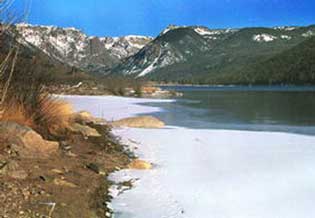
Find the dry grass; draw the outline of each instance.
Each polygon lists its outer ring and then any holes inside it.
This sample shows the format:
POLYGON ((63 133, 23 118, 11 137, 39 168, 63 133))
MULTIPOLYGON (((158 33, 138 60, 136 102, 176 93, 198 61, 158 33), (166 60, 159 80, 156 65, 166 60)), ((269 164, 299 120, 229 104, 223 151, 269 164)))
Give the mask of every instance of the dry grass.
MULTIPOLYGON (((0 121, 13 121, 22 125, 28 126, 35 130, 45 138, 54 138, 60 136, 64 136, 66 130, 70 123, 70 116, 73 112, 71 106, 59 99, 53 97, 45 91, 44 86, 51 82, 50 72, 45 71, 40 63, 38 63, 35 57, 32 61, 32 66, 27 66, 23 69, 21 68, 15 69, 15 73, 12 74, 10 70, 6 70, 0 79, 0 111, 2 112, 0 115, 0 121), (11 82, 7 85, 9 80, 11 82)), ((18 61, 18 66, 22 66, 24 62, 21 58, 18 61)))
POLYGON ((70 116, 72 113, 72 109, 70 105, 60 100, 54 98, 49 95, 43 90, 43 86, 49 84, 52 75, 49 66, 40 55, 30 57, 24 47, 20 45, 14 31, 10 28, 19 18, 23 21, 28 17, 31 1, 24 1, 25 10, 21 11, 21 16, 14 16, 10 9, 15 0, 0 0, 0 24, 1 48, 2 54, 0 54, 0 121, 12 121, 22 125, 29 126, 41 134, 46 137, 54 136, 65 132, 70 123, 70 116))
POLYGON ((73 110, 71 105, 67 103, 62 100, 48 96, 45 96, 40 102, 40 107, 38 111, 38 115, 39 115, 35 121, 40 128, 46 128, 47 132, 54 135, 63 134, 69 126, 71 121, 71 117, 73 113, 73 110))
POLYGON ((52 135, 56 136, 63 135, 66 131, 70 124, 73 111, 71 105, 59 99, 52 97, 48 95, 43 95, 38 102, 32 102, 38 107, 29 107, 32 105, 27 105, 23 102, 12 100, 6 103, 2 108, 2 112, 0 116, 0 121, 12 121, 22 125, 28 126, 32 128, 45 136, 49 136, 52 135))
POLYGON ((17 123, 21 125, 25 125, 31 127, 35 126, 34 125, 33 121, 33 117, 32 117, 28 115, 25 107, 21 104, 10 102, 11 103, 7 104, 5 108, 2 108, 2 111, 0 116, 0 120, 3 121, 12 121, 17 123))

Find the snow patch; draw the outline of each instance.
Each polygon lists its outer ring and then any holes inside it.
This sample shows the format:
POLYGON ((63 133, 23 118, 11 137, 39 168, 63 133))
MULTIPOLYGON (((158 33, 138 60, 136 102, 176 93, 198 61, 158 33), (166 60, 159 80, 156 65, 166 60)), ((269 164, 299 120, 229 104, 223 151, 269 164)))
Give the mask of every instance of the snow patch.
POLYGON ((194 31, 199 34, 202 35, 210 35, 217 34, 213 31, 211 31, 205 28, 203 28, 197 27, 199 28, 195 28, 194 31))
POLYGON ((148 39, 154 39, 152 37, 148 36, 134 35, 128 35, 120 38, 124 38, 128 40, 132 40, 143 39, 147 40, 148 39))
POLYGON ((128 35, 130 36, 118 37, 112 37, 114 38, 108 37, 104 37, 100 38, 101 42, 103 43, 105 48, 120 59, 128 57, 134 54, 140 50, 151 41, 154 39, 151 37, 135 35, 128 35))
POLYGON ((302 36, 307 38, 308 37, 314 36, 315 34, 313 31, 310 30, 308 31, 307 32, 302 34, 302 36))
POLYGON ((161 35, 165 34, 171 30, 178 29, 179 28, 183 28, 187 26, 178 26, 174 25, 170 25, 165 29, 164 29, 160 35, 161 35))
POLYGON ((277 37, 269 34, 263 33, 264 34, 259 34, 255 35, 252 37, 254 41, 261 42, 270 42, 275 40, 276 38, 277 40, 277 37))
POLYGON ((272 28, 276 30, 277 30, 292 31, 298 28, 296 27, 292 27, 284 26, 281 26, 277 27, 272 28))
POLYGON ((200 35, 201 35, 208 38, 209 39, 216 40, 217 38, 217 36, 224 34, 232 33, 238 31, 235 29, 226 29, 212 30, 205 27, 197 27, 193 29, 195 30, 194 31, 200 35))
POLYGON ((281 37, 280 35, 281 39, 290 40, 292 39, 292 37, 287 35, 281 35, 281 37))
POLYGON ((285 30, 288 31, 292 31, 298 28, 294 27, 286 27, 285 30))
POLYGON ((138 75, 137 74, 137 78, 140 77, 142 77, 153 71, 157 68, 157 64, 161 56, 162 52, 162 50, 160 49, 158 57, 156 57, 152 63, 138 75))

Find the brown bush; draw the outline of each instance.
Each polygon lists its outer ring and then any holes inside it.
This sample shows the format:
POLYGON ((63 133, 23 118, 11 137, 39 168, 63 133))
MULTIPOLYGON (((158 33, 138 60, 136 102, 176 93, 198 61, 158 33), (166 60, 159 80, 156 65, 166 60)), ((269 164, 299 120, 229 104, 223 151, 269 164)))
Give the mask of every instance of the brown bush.
POLYGON ((0 109, 1 113, 0 120, 7 121, 12 121, 31 127, 46 138, 50 138, 52 136, 58 136, 64 133, 67 125, 69 125, 69 117, 72 112, 71 106, 60 100, 51 96, 45 91, 44 87, 52 83, 54 76, 45 65, 41 62, 42 58, 35 56, 29 57, 27 64, 25 64, 26 59, 19 56, 17 60, 17 64, 13 74, 8 70, 3 71, 0 80, 0 96, 1 100, 0 109))
POLYGON ((43 97, 40 102, 40 107, 37 113, 36 119, 35 122, 37 126, 37 128, 45 128, 48 133, 50 134, 57 135, 65 133, 66 130, 69 126, 71 121, 71 117, 73 113, 73 110, 71 105, 67 103, 62 100, 48 96, 43 97))
POLYGON ((33 117, 32 117, 27 114, 25 106, 12 101, 11 102, 6 104, 6 106, 2 108, 2 112, 0 115, 0 120, 3 121, 12 121, 17 123, 21 125, 25 125, 31 127, 35 126, 34 125, 33 121, 33 117))
MULTIPOLYGON (((55 78, 55 67, 60 66, 60 69, 69 69, 62 64, 47 57, 42 53, 37 51, 35 52, 21 44, 17 38, 16 32, 11 24, 17 21, 18 17, 23 20, 29 15, 27 10, 22 14, 16 17, 11 17, 10 6, 13 1, 9 0, 0 0, 0 92, 0 121, 13 121, 19 124, 31 127, 44 136, 48 137, 54 135, 64 132, 70 121, 70 115, 72 112, 71 106, 62 101, 54 98, 44 91, 43 87, 52 82, 52 78, 55 78)), ((26 10, 30 7, 30 2, 25 1, 26 10)), ((72 68, 69 73, 74 74, 78 71, 72 68)))
POLYGON ((34 103, 28 105, 24 102, 13 100, 6 102, 6 104, 2 106, 2 112, 0 116, 0 121, 13 121, 21 125, 28 126, 47 137, 51 135, 57 136, 64 134, 69 126, 71 121, 70 119, 73 112, 71 105, 59 99, 52 97, 48 95, 43 95, 37 103, 33 102, 34 103), (37 107, 29 107, 36 103, 37 107))

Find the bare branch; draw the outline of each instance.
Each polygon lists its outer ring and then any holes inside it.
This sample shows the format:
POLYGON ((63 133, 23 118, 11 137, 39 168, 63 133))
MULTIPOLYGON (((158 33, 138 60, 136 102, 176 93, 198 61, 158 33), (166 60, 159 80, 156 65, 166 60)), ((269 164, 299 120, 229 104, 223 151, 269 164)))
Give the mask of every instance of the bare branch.
POLYGON ((11 82, 12 77, 14 72, 18 57, 19 52, 19 48, 18 46, 15 50, 15 54, 12 62, 10 71, 9 76, 5 84, 3 89, 2 94, 0 105, 2 105, 6 99, 6 95, 11 82))
POLYGON ((8 63, 12 55, 14 50, 12 49, 11 49, 4 60, 0 65, 0 78, 2 77, 8 66, 8 63))
POLYGON ((8 53, 5 58, 0 64, 0 79, 2 80, 7 70, 9 70, 9 74, 5 77, 4 81, 1 82, 0 87, 1 98, 0 103, 0 107, 2 107, 5 100, 15 69, 18 59, 19 50, 20 44, 16 41, 18 41, 18 37, 15 32, 13 26, 16 22, 20 21, 25 22, 28 18, 31 7, 31 0, 25 0, 25 6, 24 11, 19 16, 12 14, 13 10, 12 8, 14 4, 14 0, 0 0, 0 35, 7 34, 8 36, 13 38, 13 47, 10 48, 8 53))

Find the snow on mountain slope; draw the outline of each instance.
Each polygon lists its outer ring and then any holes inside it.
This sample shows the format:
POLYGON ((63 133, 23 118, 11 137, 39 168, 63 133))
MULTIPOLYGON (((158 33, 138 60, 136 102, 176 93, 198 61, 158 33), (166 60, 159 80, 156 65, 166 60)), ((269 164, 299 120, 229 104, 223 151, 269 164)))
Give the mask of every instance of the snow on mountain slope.
POLYGON ((151 37, 141 36, 110 37, 91 37, 74 28, 63 28, 52 26, 35 26, 22 23, 15 26, 19 34, 29 43, 37 47, 50 56, 74 66, 85 69, 92 67, 93 68, 108 68, 122 59, 131 56, 153 39, 151 37))
POLYGON ((289 26, 280 26, 278 27, 274 27, 273 29, 277 30, 292 31, 297 29, 300 27, 295 27, 291 26, 293 27, 289 26))
POLYGON ((285 39, 288 40, 292 39, 292 37, 287 35, 281 35, 281 39, 285 39))
POLYGON ((261 34, 255 35, 253 36, 253 40, 259 42, 270 42, 275 40, 276 38, 277 40, 277 37, 269 34, 263 33, 261 34))
POLYGON ((209 28, 205 27, 193 27, 194 31, 208 39, 216 40, 217 39, 220 37, 224 36, 224 35, 238 31, 237 29, 218 29, 210 30, 209 28))
POLYGON ((16 28, 20 34, 22 39, 40 49, 50 56, 63 62, 92 73, 105 74, 112 74, 131 75, 135 77, 152 77, 152 73, 160 79, 171 72, 176 75, 183 74, 180 78, 187 77, 193 77, 196 72, 199 74, 208 74, 209 70, 219 71, 232 63, 238 63, 236 67, 241 65, 236 54, 240 53, 245 61, 252 59, 253 54, 257 54, 262 52, 266 55, 276 50, 281 51, 295 45, 304 40, 315 35, 315 26, 301 27, 277 27, 269 28, 259 27, 235 29, 211 29, 201 26, 182 26, 170 25, 155 38, 143 36, 132 35, 121 37, 98 37, 88 36, 79 30, 72 28, 62 28, 51 26, 34 26, 27 24, 18 24, 16 28), (273 45, 273 49, 268 48, 273 45), (160 76, 163 72, 165 75, 160 76))
POLYGON ((209 50, 209 46, 206 38, 199 34, 195 32, 192 28, 188 27, 178 27, 174 26, 172 27, 168 27, 167 31, 163 31, 158 37, 148 44, 135 55, 128 58, 114 70, 121 73, 128 75, 133 75, 136 77, 141 77, 151 73, 158 69, 175 64, 184 62, 189 60, 192 56, 200 55, 209 50))
POLYGON ((64 29, 52 26, 33 26, 26 24, 17 24, 16 27, 18 31, 27 42, 39 48, 43 51, 49 55, 54 57, 62 61, 64 57, 68 59, 70 64, 75 65, 84 57, 83 52, 88 49, 88 37, 84 34, 77 30, 73 28, 64 28, 64 29))
POLYGON ((111 73, 115 73, 137 77, 145 77, 150 79, 167 81, 186 80, 186 78, 191 81, 197 77, 204 77, 210 80, 209 73, 215 74, 220 71, 227 73, 251 64, 253 59, 258 58, 258 54, 262 54, 266 57, 271 57, 276 53, 292 47, 303 41, 307 37, 311 37, 315 32, 315 26, 297 27, 276 27, 272 28, 264 27, 254 27, 234 29, 212 29, 202 26, 182 26, 170 25, 158 35, 159 36, 149 43, 134 55, 127 58, 120 64, 112 69, 111 73))
POLYGON ((313 30, 308 30, 308 31, 302 34, 302 36, 308 38, 306 37, 311 37, 315 35, 315 32, 311 31, 313 30))
POLYGON ((180 28, 184 28, 187 26, 182 26, 172 25, 168 25, 170 26, 166 26, 168 27, 166 28, 161 32, 160 36, 163 35, 172 30, 180 28))
POLYGON ((104 44, 106 48, 107 49, 115 56, 121 59, 128 57, 135 54, 136 53, 141 49, 148 43, 154 39, 151 37, 132 35, 128 35, 130 36, 118 37, 104 37, 99 39, 104 43, 104 44))
POLYGON ((134 75, 137 77, 142 77, 162 68, 187 61, 191 58, 196 56, 201 55, 209 50, 215 42, 224 40, 228 36, 239 30, 236 29, 222 29, 210 30, 209 28, 200 26, 180 26, 170 25, 160 33, 158 37, 148 44, 135 55, 128 58, 117 68, 115 70, 128 75, 134 75))
POLYGON ((165 34, 170 31, 173 30, 181 28, 188 28, 193 30, 200 35, 207 39, 215 40, 229 33, 232 33, 238 31, 238 29, 210 29, 206 27, 202 26, 183 26, 169 25, 168 27, 161 32, 160 36, 165 34))

